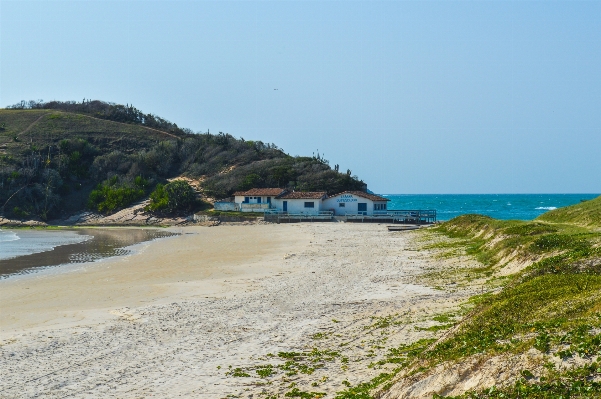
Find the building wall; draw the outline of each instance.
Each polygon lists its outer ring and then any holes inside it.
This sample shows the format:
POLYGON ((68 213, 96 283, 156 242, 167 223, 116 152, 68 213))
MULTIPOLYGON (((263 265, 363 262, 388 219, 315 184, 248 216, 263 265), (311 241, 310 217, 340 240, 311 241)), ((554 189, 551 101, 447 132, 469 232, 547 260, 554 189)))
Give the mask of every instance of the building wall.
POLYGON ((278 211, 283 211, 283 201, 288 201, 288 206, 287 211, 290 213, 317 213, 323 209, 322 199, 277 199, 272 201, 278 211), (305 208, 304 205, 305 202, 314 202, 315 206, 314 208, 305 208))
POLYGON ((343 194, 325 199, 323 205, 323 210, 333 210, 335 215, 343 216, 346 214, 358 214, 358 203, 366 203, 366 215, 373 215, 374 209, 374 203, 381 204, 387 203, 384 201, 375 202, 369 199, 351 194, 343 194), (344 207, 339 206, 342 203, 344 207))

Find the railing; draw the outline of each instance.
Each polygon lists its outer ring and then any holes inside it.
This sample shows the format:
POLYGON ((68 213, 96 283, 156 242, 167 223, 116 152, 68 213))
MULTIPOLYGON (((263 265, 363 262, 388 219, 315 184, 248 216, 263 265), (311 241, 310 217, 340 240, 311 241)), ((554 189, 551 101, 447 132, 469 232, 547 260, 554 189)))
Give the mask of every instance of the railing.
POLYGON ((240 210, 244 212, 244 211, 251 212, 263 212, 271 209, 275 209, 276 208, 269 203, 241 203, 240 206, 240 210))
POLYGON ((314 216, 333 216, 334 212, 330 211, 307 212, 290 213, 290 212, 274 210, 266 210, 265 213, 267 215, 291 216, 299 217, 314 216))
POLYGON ((330 211, 306 212, 292 213, 282 211, 272 210, 266 210, 265 213, 265 221, 291 221, 296 220, 300 221, 303 220, 307 221, 332 220, 333 218, 334 212, 330 211))
POLYGON ((372 215, 366 215, 366 212, 349 213, 345 214, 347 219, 356 220, 392 220, 392 222, 411 223, 415 223, 419 224, 424 223, 436 223, 436 210, 384 210, 382 211, 374 211, 372 215))
MULTIPOLYGON (((436 210, 387 210, 385 211, 374 211, 372 215, 368 215, 363 211, 355 213, 346 213, 344 217, 347 221, 378 222, 390 221, 394 223, 427 224, 436 222, 436 210)), ((293 213, 282 211, 275 209, 265 209, 265 220, 270 221, 307 221, 330 220, 334 219, 334 211, 305 212, 293 213)))

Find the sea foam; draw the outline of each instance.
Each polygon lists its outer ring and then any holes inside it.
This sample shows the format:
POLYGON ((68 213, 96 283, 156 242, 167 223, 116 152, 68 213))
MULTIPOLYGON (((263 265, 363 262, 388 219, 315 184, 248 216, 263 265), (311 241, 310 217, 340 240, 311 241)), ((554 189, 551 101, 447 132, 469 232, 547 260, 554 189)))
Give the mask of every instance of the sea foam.
POLYGON ((539 210, 553 210, 558 208, 556 207, 551 206, 549 207, 537 207, 534 209, 539 210))
POLYGON ((6 231, 0 230, 0 242, 6 242, 19 240, 20 238, 17 234, 11 231, 6 231))

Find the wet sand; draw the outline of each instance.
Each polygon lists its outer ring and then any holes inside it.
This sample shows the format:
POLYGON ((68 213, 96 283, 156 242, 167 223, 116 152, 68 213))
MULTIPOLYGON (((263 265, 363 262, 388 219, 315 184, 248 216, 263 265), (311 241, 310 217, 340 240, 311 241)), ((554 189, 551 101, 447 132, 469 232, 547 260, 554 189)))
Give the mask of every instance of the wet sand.
POLYGON ((368 367, 390 348, 436 334, 427 329, 433 322, 431 316, 456 309, 473 291, 427 287, 418 276, 450 267, 443 261, 434 261, 429 251, 416 251, 415 232, 389 233, 383 225, 325 223, 204 227, 184 227, 182 235, 144 244, 136 255, 94 263, 71 273, 32 275, 0 283, 1 303, 0 367, 3 371, 0 394, 7 398, 113 397, 117 398, 176 397, 224 398, 228 395, 281 395, 289 391, 292 383, 303 391, 325 392, 330 398, 348 382, 354 384, 369 380, 386 369, 368 367), (278 369, 286 360, 267 356, 271 353, 317 349, 337 352, 341 355, 312 372, 288 376, 278 369), (273 362, 275 374, 267 379, 259 378, 253 367, 273 362), (237 368, 248 370, 249 377, 236 377, 227 372, 237 368), (372 327, 380 319, 395 321, 384 328, 372 327))
MULTIPOLYGON (((4 260, 0 260, 0 278, 4 278, 14 274, 34 271, 39 268, 74 263, 92 262, 97 260, 114 256, 123 256, 132 252, 126 247, 143 242, 175 235, 175 232, 148 228, 143 229, 111 228, 86 228, 88 229, 63 230, 63 231, 91 237, 86 241, 58 246, 51 250, 4 260)), ((39 235, 62 233, 54 231, 46 232, 42 230, 33 232, 39 235)), ((22 233, 17 230, 17 234, 22 233)))

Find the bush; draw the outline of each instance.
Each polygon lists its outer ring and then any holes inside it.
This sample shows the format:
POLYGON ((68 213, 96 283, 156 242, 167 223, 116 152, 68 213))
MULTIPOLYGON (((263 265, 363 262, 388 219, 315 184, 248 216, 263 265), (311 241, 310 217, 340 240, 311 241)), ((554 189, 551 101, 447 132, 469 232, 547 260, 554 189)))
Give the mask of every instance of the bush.
POLYGON ((88 206, 93 209, 107 214, 126 207, 144 197, 146 193, 146 189, 148 185, 148 181, 140 176, 136 177, 132 183, 126 182, 120 182, 116 175, 114 177, 98 185, 96 189, 91 192, 88 201, 88 206))
POLYGON ((193 208, 196 202, 196 196, 192 187, 186 182, 186 181, 178 180, 165 184, 167 185, 158 184, 155 189, 150 195, 150 203, 146 208, 147 210, 154 211, 170 212, 189 210, 193 208))

